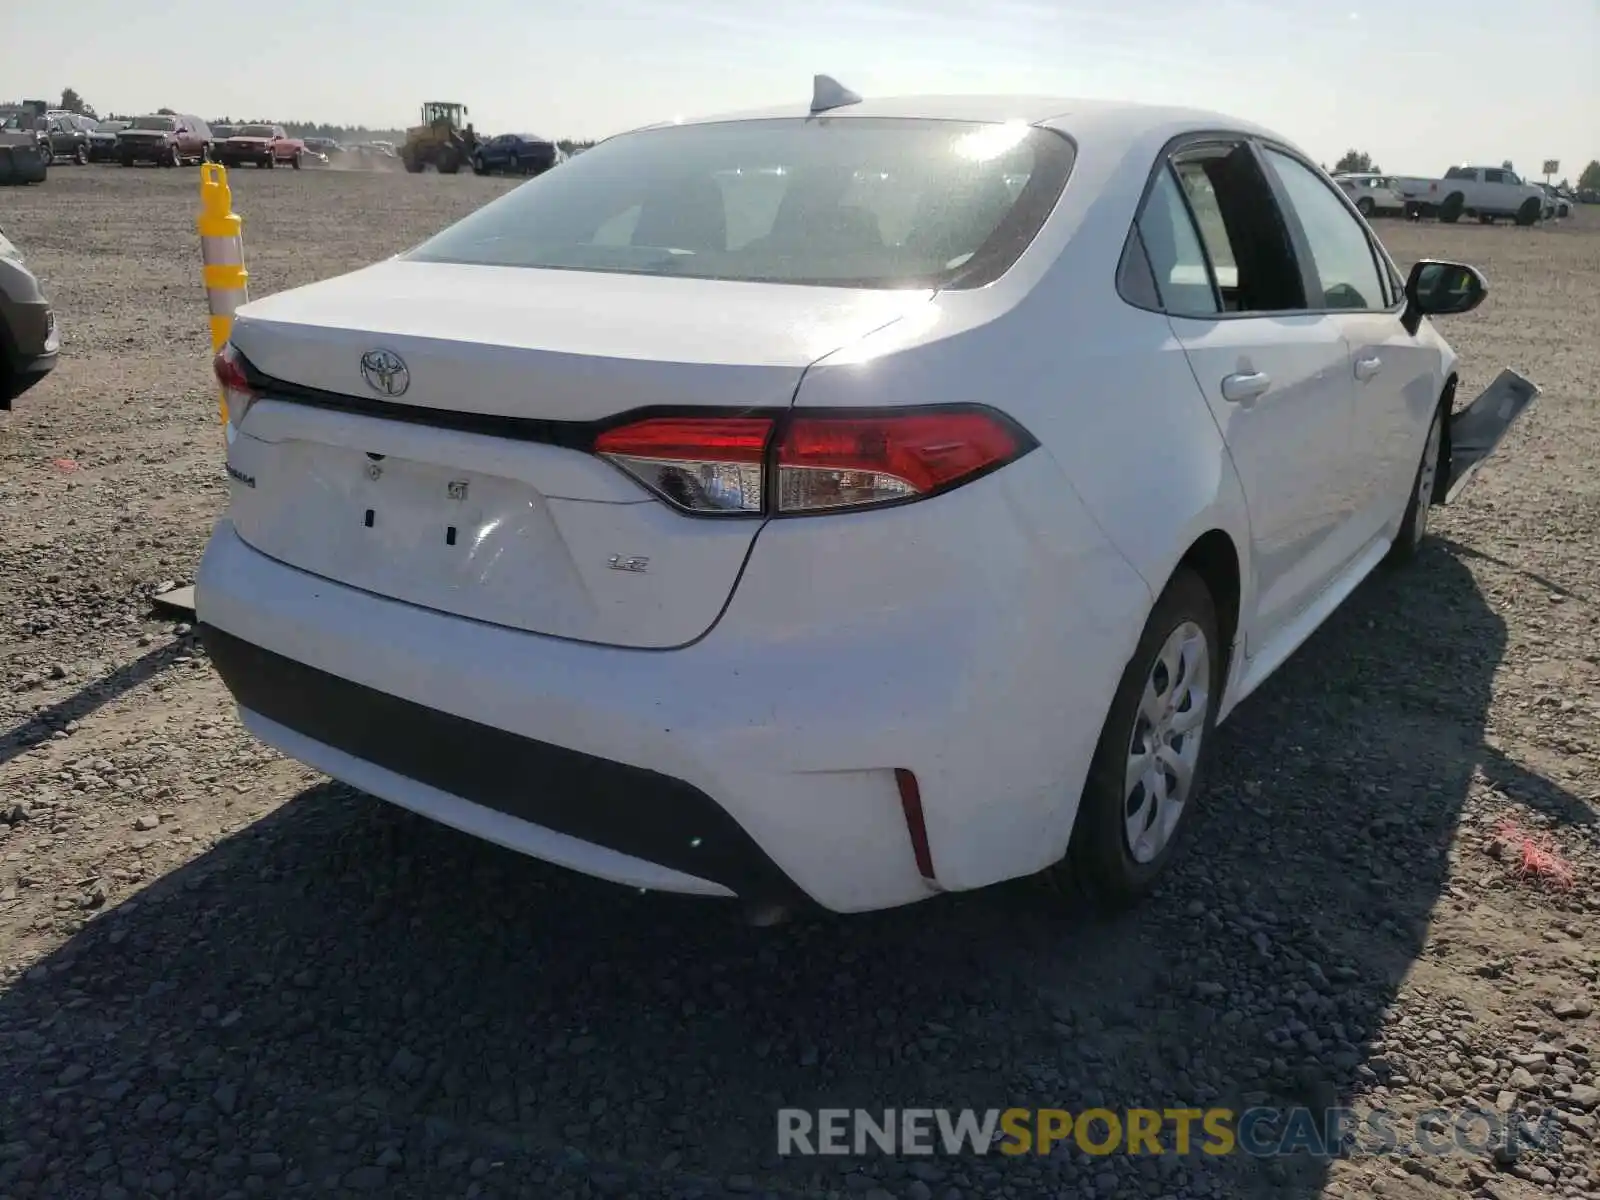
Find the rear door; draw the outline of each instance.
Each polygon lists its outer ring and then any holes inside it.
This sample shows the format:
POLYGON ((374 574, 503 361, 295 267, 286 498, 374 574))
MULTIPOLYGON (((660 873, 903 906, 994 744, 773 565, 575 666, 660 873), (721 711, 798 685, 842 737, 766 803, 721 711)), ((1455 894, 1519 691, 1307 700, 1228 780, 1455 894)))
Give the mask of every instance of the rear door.
POLYGON ((1240 138, 1195 142, 1177 149, 1154 184, 1141 227, 1170 321, 1229 448, 1244 491, 1249 513, 1257 610, 1254 621, 1241 622, 1256 643, 1268 640, 1325 588, 1349 559, 1343 534, 1351 506, 1340 490, 1352 450, 1353 392, 1349 352, 1337 323, 1307 307, 1302 277, 1288 232, 1252 145, 1240 138))

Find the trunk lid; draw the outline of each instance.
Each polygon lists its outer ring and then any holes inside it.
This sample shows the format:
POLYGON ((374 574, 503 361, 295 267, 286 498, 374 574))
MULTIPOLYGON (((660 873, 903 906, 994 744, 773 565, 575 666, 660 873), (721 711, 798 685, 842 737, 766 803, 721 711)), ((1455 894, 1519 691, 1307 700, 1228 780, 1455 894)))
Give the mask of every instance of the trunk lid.
POLYGON ((231 341, 260 372, 289 386, 256 402, 229 448, 232 516, 241 537, 264 553, 314 574, 426 607, 534 632, 613 645, 665 648, 692 641, 712 626, 730 594, 761 521, 757 518, 696 518, 675 511, 613 466, 574 445, 536 441, 486 422, 465 429, 461 416, 585 424, 646 407, 786 408, 809 364, 928 303, 930 292, 882 292, 390 260, 356 273, 253 302, 238 313, 231 341), (404 363, 403 385, 363 378, 363 354, 385 349, 404 363), (354 398, 361 411, 294 402, 295 387, 354 398), (403 407, 407 420, 383 418, 386 403, 403 407))

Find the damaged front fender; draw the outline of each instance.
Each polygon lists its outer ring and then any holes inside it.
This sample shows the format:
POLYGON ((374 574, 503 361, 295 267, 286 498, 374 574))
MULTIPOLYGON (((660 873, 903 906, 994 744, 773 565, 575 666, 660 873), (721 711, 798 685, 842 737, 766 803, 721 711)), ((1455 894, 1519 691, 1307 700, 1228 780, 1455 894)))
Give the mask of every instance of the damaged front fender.
POLYGON ((1441 473, 1439 502, 1452 503, 1464 489, 1481 466, 1496 450, 1507 433, 1541 394, 1540 387, 1508 367, 1467 406, 1452 413, 1448 426, 1446 471, 1441 473))

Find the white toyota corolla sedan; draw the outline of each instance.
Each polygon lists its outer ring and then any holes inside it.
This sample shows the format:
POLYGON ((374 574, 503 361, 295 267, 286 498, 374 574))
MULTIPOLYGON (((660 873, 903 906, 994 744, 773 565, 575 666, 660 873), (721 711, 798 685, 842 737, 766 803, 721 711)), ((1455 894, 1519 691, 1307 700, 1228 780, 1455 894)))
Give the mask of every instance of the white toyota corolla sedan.
POLYGON ((811 105, 647 128, 612 138, 385 263, 248 303, 216 365, 227 405, 230 502, 199 567, 196 608, 211 658, 256 737, 324 773, 472 835, 627 886, 843 912, 877 909, 1039 872, 1060 872, 1112 905, 1136 901, 1161 875, 1192 818, 1214 726, 1283 662, 1377 564, 1413 555, 1435 502, 1484 457, 1537 391, 1511 371, 1452 420, 1456 357, 1428 321, 1479 304, 1485 280, 1461 264, 1420 262, 1405 282, 1350 200, 1303 152, 1263 128, 1214 114, 1104 102, 964 97, 864 101, 821 76, 811 105))

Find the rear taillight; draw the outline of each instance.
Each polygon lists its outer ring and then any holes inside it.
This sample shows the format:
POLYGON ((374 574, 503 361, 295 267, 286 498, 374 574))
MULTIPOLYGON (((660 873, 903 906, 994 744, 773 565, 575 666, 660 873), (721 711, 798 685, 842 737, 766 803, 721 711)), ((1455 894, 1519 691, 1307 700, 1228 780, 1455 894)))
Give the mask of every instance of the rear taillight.
POLYGON ((238 428, 247 410, 259 394, 250 384, 244 368, 242 357, 231 343, 226 343, 213 360, 214 373, 222 389, 223 416, 225 423, 238 428))
POLYGON ((923 498, 960 486, 1016 459, 1037 445, 1030 435, 1001 413, 975 405, 941 408, 839 413, 792 413, 777 417, 733 416, 655 417, 615 428, 599 436, 593 449, 670 503, 687 512, 708 515, 785 515, 851 510, 923 498))
POLYGON ((761 513, 763 505, 763 463, 774 423, 770 418, 732 417, 724 418, 653 418, 610 430, 599 436, 593 449, 677 507, 696 513, 761 513))

